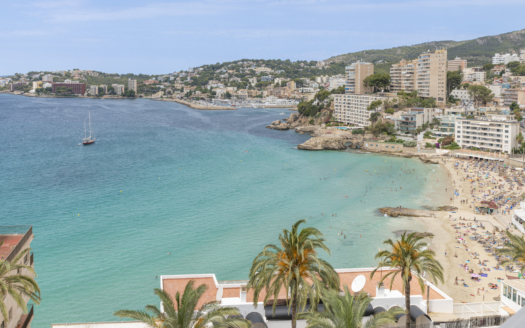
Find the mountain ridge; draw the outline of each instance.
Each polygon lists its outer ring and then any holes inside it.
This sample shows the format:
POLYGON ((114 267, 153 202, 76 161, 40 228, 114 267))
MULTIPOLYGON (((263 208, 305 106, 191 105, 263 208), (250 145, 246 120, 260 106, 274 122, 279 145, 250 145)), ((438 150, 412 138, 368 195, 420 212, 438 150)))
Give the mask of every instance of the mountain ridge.
POLYGON ((401 46, 385 49, 374 49, 359 51, 331 57, 325 60, 326 63, 338 62, 339 63, 350 63, 359 60, 367 61, 375 64, 375 73, 388 73, 391 66, 403 59, 408 60, 414 59, 424 51, 447 47, 449 60, 459 57, 468 61, 468 66, 472 67, 490 63, 492 56, 496 53, 519 53, 520 48, 525 48, 525 29, 524 29, 496 35, 485 36, 469 40, 459 41, 448 40, 427 42, 410 46, 401 46))

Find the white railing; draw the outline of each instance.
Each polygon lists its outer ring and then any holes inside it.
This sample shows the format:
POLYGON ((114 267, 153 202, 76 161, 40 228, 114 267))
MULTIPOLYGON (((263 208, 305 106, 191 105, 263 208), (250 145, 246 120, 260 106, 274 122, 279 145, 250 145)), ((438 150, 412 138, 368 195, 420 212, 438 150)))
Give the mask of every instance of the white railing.
POLYGON ((466 318, 486 316, 493 315, 498 315, 500 310, 501 305, 501 301, 496 301, 492 302, 487 302, 465 303, 454 303, 453 308, 454 314, 460 318, 466 318))

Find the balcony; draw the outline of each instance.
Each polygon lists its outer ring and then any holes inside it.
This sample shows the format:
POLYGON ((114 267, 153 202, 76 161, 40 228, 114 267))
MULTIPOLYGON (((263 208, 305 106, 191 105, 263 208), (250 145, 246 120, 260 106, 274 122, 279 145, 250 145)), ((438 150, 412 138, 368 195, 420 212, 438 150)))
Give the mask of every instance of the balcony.
POLYGON ((34 308, 33 304, 28 304, 27 306, 28 310, 27 314, 23 314, 20 319, 18 324, 17 324, 16 328, 29 328, 34 315, 34 308))

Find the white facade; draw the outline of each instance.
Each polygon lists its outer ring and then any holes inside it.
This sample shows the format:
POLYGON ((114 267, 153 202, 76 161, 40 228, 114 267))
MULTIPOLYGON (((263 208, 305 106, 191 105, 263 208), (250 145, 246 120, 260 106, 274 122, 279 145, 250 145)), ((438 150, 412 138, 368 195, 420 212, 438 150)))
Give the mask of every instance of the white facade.
POLYGON ((510 279, 501 281, 502 285, 501 294, 501 302, 512 310, 517 312, 523 307, 525 307, 525 281, 521 279, 510 279))
POLYGON ((513 54, 511 55, 510 53, 504 54, 502 54, 496 53, 494 57, 492 59, 492 64, 496 65, 500 65, 502 64, 506 65, 510 62, 515 61, 520 61, 520 57, 517 56, 519 55, 513 54))
POLYGON ((371 95, 347 94, 334 94, 334 115, 338 121, 359 126, 366 126, 370 125, 370 115, 374 112, 380 111, 381 105, 378 109, 370 111, 366 108, 374 101, 380 100, 384 101, 388 99, 388 97, 383 97, 371 95))
POLYGON ((330 85, 328 91, 339 88, 340 86, 344 86, 346 81, 345 78, 333 78, 329 80, 330 85))
POLYGON ((47 75, 43 75, 42 80, 43 81, 48 82, 52 82, 53 80, 53 75, 49 74, 45 74, 47 75))
POLYGON ((519 132, 519 123, 515 120, 514 116, 500 115, 488 115, 488 116, 476 119, 456 118, 456 141, 461 148, 469 148, 473 147, 492 152, 511 153, 512 148, 516 146, 516 137, 519 132))
POLYGON ((124 89, 124 85, 113 84, 114 91, 116 95, 120 95, 124 93, 125 92, 124 89))
POLYGON ((98 87, 97 85, 93 85, 91 86, 90 87, 89 94, 92 95, 98 95, 98 87))
POLYGON ((471 68, 467 68, 463 70, 463 82, 469 81, 468 82, 480 81, 484 82, 486 78, 486 72, 480 67, 475 67, 471 68))
POLYGON ((488 85, 487 88, 491 90, 495 97, 500 97, 502 94, 502 86, 500 85, 488 85))
POLYGON ((512 222, 514 225, 520 232, 525 234, 525 202, 520 202, 520 208, 515 208, 513 212, 512 222))
POLYGON ((462 101, 467 102, 471 100, 471 98, 467 90, 463 89, 455 89, 449 94, 455 98, 459 99, 462 101))

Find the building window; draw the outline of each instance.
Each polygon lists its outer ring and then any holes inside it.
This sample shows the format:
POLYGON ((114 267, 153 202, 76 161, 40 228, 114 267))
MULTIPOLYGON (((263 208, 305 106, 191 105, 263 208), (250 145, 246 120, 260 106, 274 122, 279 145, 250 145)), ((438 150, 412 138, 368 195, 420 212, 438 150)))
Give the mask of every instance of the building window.
POLYGON ((512 300, 514 302, 516 302, 516 299, 517 293, 515 289, 513 289, 512 300))

